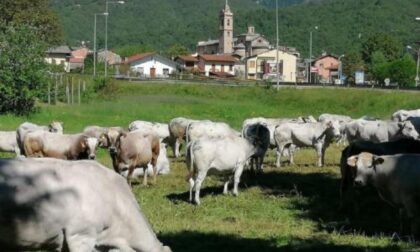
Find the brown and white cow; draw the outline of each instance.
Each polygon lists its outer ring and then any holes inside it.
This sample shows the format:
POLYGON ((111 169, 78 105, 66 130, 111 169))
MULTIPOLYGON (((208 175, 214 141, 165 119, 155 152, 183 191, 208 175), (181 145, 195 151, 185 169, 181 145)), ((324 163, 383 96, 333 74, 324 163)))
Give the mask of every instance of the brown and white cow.
POLYGON ((186 134, 187 128, 190 123, 196 122, 199 120, 195 120, 182 117, 178 117, 173 119, 169 122, 170 144, 172 145, 173 151, 175 157, 179 157, 180 155, 181 141, 186 139, 186 134))
MULTIPOLYGON (((116 172, 120 174, 124 169, 128 169, 127 181, 131 186, 131 178, 135 168, 143 168, 144 170, 143 185, 147 185, 147 169, 149 164, 151 164, 153 168, 153 180, 156 184, 157 169, 156 166, 160 151, 160 139, 154 132, 137 130, 126 133, 124 132, 119 133, 114 146, 109 149, 113 163, 113 167, 116 172)), ((112 135, 115 132, 111 131, 112 135)))
POLYGON ((41 131, 33 131, 35 132, 30 132, 25 135, 24 142, 25 155, 28 157, 50 157, 67 160, 90 159, 96 159, 96 148, 98 144, 98 140, 96 138, 88 137, 82 134, 65 134, 61 135, 49 132, 41 131))

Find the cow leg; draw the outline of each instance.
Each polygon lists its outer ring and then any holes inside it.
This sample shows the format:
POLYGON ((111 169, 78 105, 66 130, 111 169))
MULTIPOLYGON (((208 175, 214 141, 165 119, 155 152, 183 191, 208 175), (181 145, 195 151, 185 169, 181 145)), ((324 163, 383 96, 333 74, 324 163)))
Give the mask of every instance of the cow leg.
POLYGON ((277 146, 277 150, 276 155, 277 153, 276 163, 276 167, 279 168, 281 167, 281 159, 284 148, 284 145, 282 145, 278 144, 277 146))
POLYGON ((148 177, 147 166, 145 167, 143 167, 144 172, 143 179, 143 184, 142 182, 143 186, 147 186, 148 185, 147 178, 148 177))
POLYGON ((316 152, 318 157, 318 167, 322 167, 323 163, 322 162, 322 146, 320 144, 316 144, 315 147, 316 152))
POLYGON ((234 175, 234 182, 233 195, 236 196, 238 195, 238 187, 240 180, 241 175, 243 171, 243 166, 244 168, 243 164, 239 164, 236 169, 234 175))
POLYGON ((203 171, 198 171, 197 177, 196 178, 194 187, 195 193, 195 201, 197 205, 200 205, 200 191, 202 183, 206 176, 207 172, 207 170, 203 171))
POLYGON ((192 198, 193 198, 192 196, 195 183, 193 178, 192 175, 189 179, 190 188, 189 193, 190 191, 189 201, 192 202, 192 198))
POLYGON ((289 159, 290 164, 294 164, 294 156, 295 146, 292 144, 291 144, 288 149, 289 159))
MULTIPOLYGON (((135 168, 134 166, 129 166, 128 169, 127 178, 127 182, 130 187, 131 187, 131 180, 132 174, 135 168)), ((144 176, 146 176, 145 174, 144 176)))
POLYGON ((177 159, 180 155, 180 142, 179 138, 176 138, 174 145, 174 154, 177 159))
POLYGON ((228 194, 228 186, 232 179, 232 176, 229 176, 228 180, 225 182, 224 187, 223 194, 226 194, 224 195, 228 194))

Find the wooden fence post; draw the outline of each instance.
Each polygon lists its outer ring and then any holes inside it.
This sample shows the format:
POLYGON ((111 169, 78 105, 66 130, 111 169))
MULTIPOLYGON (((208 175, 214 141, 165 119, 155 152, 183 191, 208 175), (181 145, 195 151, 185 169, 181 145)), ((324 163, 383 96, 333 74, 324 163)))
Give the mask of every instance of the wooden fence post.
POLYGON ((78 87, 78 103, 80 106, 81 102, 81 81, 79 78, 78 87))

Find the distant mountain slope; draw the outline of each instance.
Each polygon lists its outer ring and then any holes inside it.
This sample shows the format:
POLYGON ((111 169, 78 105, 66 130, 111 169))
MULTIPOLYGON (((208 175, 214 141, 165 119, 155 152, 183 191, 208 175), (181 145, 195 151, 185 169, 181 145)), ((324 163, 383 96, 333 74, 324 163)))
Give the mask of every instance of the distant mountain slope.
MULTIPOLYGON (((313 33, 313 43, 314 55, 324 50, 332 53, 341 54, 374 32, 388 32, 399 36, 404 43, 411 44, 416 40, 420 40, 420 32, 415 30, 420 27, 420 22, 414 22, 414 16, 420 16, 420 0, 415 0, 279 0, 279 6, 289 6, 280 8, 280 43, 286 45, 297 47, 303 54, 307 54, 309 42, 309 30, 315 26, 320 28, 313 33)), ((218 14, 226 0, 127 0, 125 5, 110 4, 109 29, 109 47, 116 47, 129 44, 141 44, 150 45, 159 50, 164 50, 172 45, 177 43, 187 46, 190 50, 194 50, 197 41, 218 37, 218 14)), ((66 36, 69 43, 74 44, 81 40, 88 41, 93 41, 93 13, 103 12, 106 4, 101 0, 53 0, 53 8, 59 13, 65 27, 66 36)), ((234 15, 234 34, 245 33, 247 25, 252 24, 256 26, 256 31, 265 35, 270 41, 275 42, 275 0, 228 0, 234 15)), ((103 33, 104 27, 103 17, 98 17, 98 41, 101 47, 104 39, 103 33)))

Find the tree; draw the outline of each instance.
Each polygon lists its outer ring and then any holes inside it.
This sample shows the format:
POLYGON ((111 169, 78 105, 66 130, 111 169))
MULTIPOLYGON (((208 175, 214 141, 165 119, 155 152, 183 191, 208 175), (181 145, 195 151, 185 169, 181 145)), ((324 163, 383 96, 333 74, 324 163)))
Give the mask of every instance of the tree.
POLYGON ((389 74, 392 82, 396 82, 401 86, 415 86, 415 81, 414 81, 416 73, 416 63, 413 58, 409 55, 408 54, 403 57, 390 63, 389 70, 389 74))
POLYGON ((343 59, 343 72, 347 77, 347 82, 353 83, 354 81, 354 73, 358 70, 363 70, 365 69, 365 65, 362 59, 361 53, 354 49, 349 52, 346 55, 343 59))
POLYGON ((0 113, 6 113, 10 112, 19 115, 25 115, 34 111, 35 107, 35 99, 42 96, 46 91, 45 85, 46 81, 46 65, 44 60, 44 56, 46 47, 45 43, 39 40, 38 35, 38 30, 32 26, 26 25, 15 25, 11 23, 6 27, 2 27, 0 34, 0 113))
POLYGON ((63 30, 59 17, 49 8, 50 0, 2 0, 0 3, 0 23, 6 26, 12 23, 16 26, 24 24, 32 26, 36 28, 36 32, 39 38, 43 40, 47 45, 51 46, 60 44, 63 40, 63 30))
POLYGON ((188 54, 188 51, 186 47, 182 45, 178 44, 175 44, 172 46, 166 51, 165 56, 172 59, 177 56, 184 55, 188 54))
POLYGON ((372 61, 370 69, 371 74, 373 79, 379 81, 380 83, 384 83, 385 78, 391 77, 389 75, 389 68, 390 64, 385 57, 381 51, 377 51, 372 54, 372 61))
POLYGON ((115 49, 115 53, 116 53, 122 57, 127 57, 140 53, 150 52, 154 52, 155 50, 152 46, 140 44, 136 44, 138 45, 129 45, 125 46, 115 49))
POLYGON ((401 41, 395 37, 389 34, 382 33, 378 33, 369 37, 366 41, 362 43, 362 52, 361 50, 363 60, 368 64, 372 64, 372 54, 375 52, 381 52, 387 61, 391 61, 395 60, 401 56, 402 49, 403 49, 401 41))

